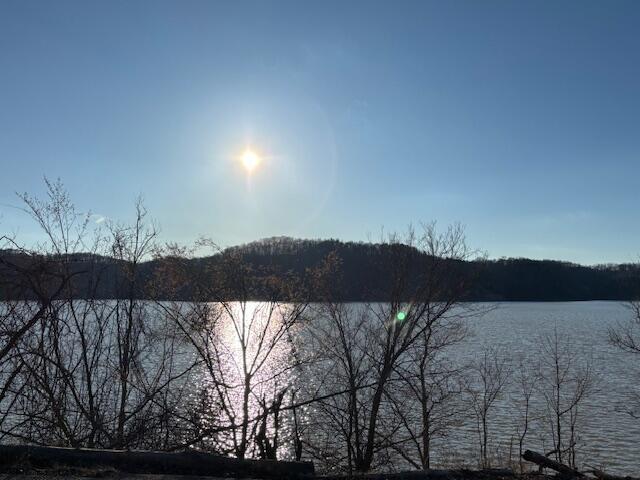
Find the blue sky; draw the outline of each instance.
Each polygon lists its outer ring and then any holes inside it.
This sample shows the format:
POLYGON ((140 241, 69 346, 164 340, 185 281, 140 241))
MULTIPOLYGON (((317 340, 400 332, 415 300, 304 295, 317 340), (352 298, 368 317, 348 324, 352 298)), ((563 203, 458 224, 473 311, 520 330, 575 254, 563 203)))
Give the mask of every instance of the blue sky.
POLYGON ((42 176, 62 179, 79 207, 109 218, 126 220, 139 193, 169 241, 188 242, 203 234, 225 246, 274 235, 360 240, 384 230, 402 230, 408 223, 435 220, 443 226, 456 221, 466 225, 470 244, 494 257, 511 256, 563 259, 587 264, 636 261, 640 254, 640 3, 632 1, 335 2, 109 1, 60 1, 0 0, 0 228, 33 241, 38 230, 15 209, 15 191, 43 194, 42 176), (265 158, 250 177, 241 169, 237 157, 249 146, 265 158))

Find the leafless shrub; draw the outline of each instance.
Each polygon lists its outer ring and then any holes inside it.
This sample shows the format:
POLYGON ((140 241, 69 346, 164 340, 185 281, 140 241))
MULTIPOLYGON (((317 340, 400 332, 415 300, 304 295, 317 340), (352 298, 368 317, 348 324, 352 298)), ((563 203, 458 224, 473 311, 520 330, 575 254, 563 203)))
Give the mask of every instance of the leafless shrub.
MULTIPOLYGON (((608 336, 609 342, 623 352, 636 356, 640 356, 640 301, 633 301, 628 303, 628 307, 632 315, 627 322, 620 322, 615 326, 608 329, 608 336)), ((640 419, 640 394, 635 390, 631 392, 632 401, 619 404, 619 409, 633 418, 640 419)))
POLYGON ((176 352, 169 335, 159 339, 154 331, 161 327, 139 297, 137 266, 150 253, 156 233, 154 229, 145 227, 146 212, 139 201, 136 207, 136 219, 132 226, 110 225, 107 231, 89 228, 89 214, 78 213, 60 182, 47 182, 48 199, 40 200, 25 194, 21 196, 27 212, 34 218, 44 233, 46 240, 37 245, 37 253, 23 258, 33 271, 21 274, 28 282, 28 291, 18 298, 19 309, 9 308, 5 325, 22 321, 16 312, 35 311, 24 327, 28 327, 18 340, 10 343, 12 359, 17 362, 19 373, 12 382, 17 385, 10 403, 11 422, 3 430, 3 434, 31 443, 80 447, 139 448, 161 448, 167 439, 169 411, 177 405, 169 396, 169 386, 185 373, 175 367, 176 352), (101 300, 100 293, 103 282, 114 282, 121 295, 117 300, 101 300), (122 272, 111 270, 99 259, 106 254, 115 257, 122 272), (83 291, 72 279, 84 275, 83 291))
POLYGON ((553 447, 546 455, 553 455, 557 461, 566 463, 572 467, 576 467, 576 453, 579 440, 581 409, 585 399, 593 392, 595 379, 590 360, 583 355, 571 342, 571 338, 562 336, 555 327, 554 332, 541 336, 540 343, 539 360, 537 382, 537 389, 545 404, 545 419, 553 447))
POLYGON ((522 457, 525 449, 524 446, 532 421, 534 418, 532 414, 532 399, 533 401, 536 385, 536 372, 530 365, 521 359, 515 374, 515 381, 517 386, 516 395, 513 401, 517 411, 516 437, 518 442, 518 466, 521 474, 525 472, 525 466, 522 457))
POLYGON ((465 389, 469 397, 469 401, 475 416, 479 450, 479 465, 483 468, 491 468, 490 441, 490 432, 491 416, 498 400, 500 399, 511 376, 511 368, 508 358, 505 353, 494 347, 488 347, 475 362, 471 364, 469 374, 465 380, 465 389))

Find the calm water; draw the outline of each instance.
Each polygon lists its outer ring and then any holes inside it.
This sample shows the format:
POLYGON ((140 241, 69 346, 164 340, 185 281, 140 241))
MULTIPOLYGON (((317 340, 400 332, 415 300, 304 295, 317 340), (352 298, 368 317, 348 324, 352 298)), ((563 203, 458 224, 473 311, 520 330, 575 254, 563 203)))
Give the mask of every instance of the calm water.
MULTIPOLYGON (((579 451, 579 463, 605 467, 612 472, 632 474, 640 471, 640 419, 636 420, 619 410, 622 406, 631 404, 634 392, 639 394, 638 381, 640 377, 640 358, 619 351, 609 344, 607 338, 607 328, 630 319, 631 313, 622 302, 575 302, 541 303, 497 303, 497 308, 481 317, 470 320, 475 335, 460 346, 458 353, 469 358, 482 352, 484 344, 500 345, 514 357, 520 356, 530 363, 536 362, 540 335, 556 329, 562 338, 570 338, 573 346, 592 359, 593 368, 597 375, 596 390, 585 402, 581 412, 583 423, 579 451)), ((513 397, 518 393, 513 386, 499 403, 493 415, 492 427, 503 454, 508 451, 510 438, 515 434, 513 397)), ((452 444, 460 449, 472 450, 475 439, 471 425, 466 425, 440 445, 441 449, 452 444)), ((544 450, 542 438, 549 435, 535 421, 525 443, 525 448, 540 451, 544 450)), ((514 458, 517 458, 517 441, 514 440, 514 458)), ((540 407, 540 399, 534 402, 534 409, 540 407)))

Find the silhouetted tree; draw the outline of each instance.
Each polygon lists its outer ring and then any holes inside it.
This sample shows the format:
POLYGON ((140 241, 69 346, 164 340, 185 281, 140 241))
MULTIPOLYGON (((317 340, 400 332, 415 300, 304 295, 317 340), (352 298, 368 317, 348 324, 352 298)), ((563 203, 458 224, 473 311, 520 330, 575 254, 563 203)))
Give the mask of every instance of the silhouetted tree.
POLYGON ((324 403, 322 422, 326 427, 324 439, 317 439, 315 447, 316 455, 329 456, 336 467, 359 471, 368 471, 375 466, 388 460, 388 454, 400 428, 390 420, 391 409, 383 407, 387 399, 390 386, 401 380, 397 370, 411 359, 411 351, 429 330, 438 330, 449 319, 455 316, 455 309, 470 286, 469 274, 460 267, 469 254, 461 227, 452 227, 440 235, 432 224, 424 226, 419 236, 411 229, 405 237, 392 236, 378 247, 385 253, 375 266, 386 273, 376 293, 389 301, 353 305, 341 303, 337 273, 340 268, 338 256, 331 257, 332 264, 327 267, 327 280, 319 287, 324 296, 313 325, 317 351, 327 352, 322 364, 322 389, 346 390, 347 394, 324 403))
MULTIPOLYGON (((628 304, 631 316, 627 322, 619 323, 614 327, 609 328, 608 335, 610 343, 622 351, 636 356, 640 356, 640 301, 633 301, 628 304)), ((632 402, 621 407, 622 410, 633 418, 640 418, 640 394, 632 391, 632 402)))
MULTIPOLYGON (((161 304, 180 330, 182 336, 194 349, 197 361, 202 367, 203 383, 205 387, 203 409, 194 415, 197 425, 187 444, 196 444, 208 438, 214 441, 208 447, 243 458, 250 456, 276 458, 283 424, 282 408, 287 392, 293 388, 294 371, 304 362, 297 353, 294 338, 304 319, 307 303, 305 291, 296 277, 280 271, 276 276, 263 270, 256 271, 238 251, 227 251, 220 257, 220 262, 207 268, 206 273, 200 277, 204 283, 195 287, 194 291, 215 302, 202 303, 197 296, 189 303, 161 304), (262 300, 255 301, 258 290, 262 300)), ((174 264, 182 262, 177 255, 168 256, 168 261, 174 264)))
POLYGON ((524 473, 525 467, 522 456, 524 452, 524 445, 532 420, 532 398, 533 400, 536 384, 536 373, 526 361, 520 361, 516 374, 517 391, 513 400, 518 413, 516 432, 518 442, 519 454, 518 456, 520 473, 524 473))
MULTIPOLYGON (((26 195, 21 196, 26 210, 41 227, 44 237, 28 265, 32 270, 42 258, 49 269, 34 269, 35 275, 29 275, 29 292, 22 298, 36 298, 40 314, 33 317, 28 330, 13 347, 12 356, 19 363, 18 387, 11 404, 12 426, 3 433, 31 443, 79 447, 142 448, 166 448, 168 426, 165 421, 176 402, 168 402, 171 384, 184 373, 175 370, 176 355, 170 335, 159 336, 160 320, 148 310, 138 296, 136 267, 150 251, 155 232, 146 228, 144 208, 138 202, 135 223, 131 226, 112 224, 107 231, 91 229, 90 214, 78 212, 60 182, 47 182, 48 199, 42 200, 26 195), (113 281, 121 295, 114 301, 98 299, 99 284, 104 281, 113 281), (122 268, 119 275, 108 272, 108 264, 101 261, 107 251, 122 268), (83 277, 81 288, 74 280, 83 277)), ((31 307, 31 301, 20 300, 22 312, 31 307)), ((19 321, 15 309, 10 311, 11 321, 19 321)))
POLYGON ((466 390, 475 416, 479 450, 479 465, 483 468, 491 468, 491 459, 489 455, 491 414, 497 402, 503 393, 511 375, 511 368, 506 354, 494 347, 487 347, 477 361, 472 363, 469 375, 466 379, 466 390))
POLYGON ((570 337, 563 338, 555 327, 553 333, 543 335, 540 340, 538 375, 538 390, 544 399, 546 408, 545 417, 553 443, 553 450, 547 452, 546 456, 553 455, 558 462, 566 462, 572 467, 576 467, 576 449, 579 439, 579 432, 580 408, 594 387, 594 377, 589 359, 580 354, 578 349, 572 345, 570 337))

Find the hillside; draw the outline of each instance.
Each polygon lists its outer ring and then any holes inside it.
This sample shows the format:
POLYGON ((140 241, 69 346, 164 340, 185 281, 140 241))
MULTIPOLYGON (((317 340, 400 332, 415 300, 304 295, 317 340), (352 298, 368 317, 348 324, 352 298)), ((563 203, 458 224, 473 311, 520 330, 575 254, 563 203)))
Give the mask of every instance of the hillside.
MULTIPOLYGON (((640 266, 633 264, 586 266, 551 260, 535 260, 520 258, 494 260, 479 259, 456 263, 455 267, 466 269, 474 280, 467 301, 572 301, 595 300, 627 300, 637 298, 640 291, 640 266)), ((392 249, 410 247, 334 240, 301 240, 284 237, 277 237, 229 248, 216 255, 181 260, 184 269, 197 275, 215 270, 215 266, 227 255, 238 255, 257 272, 268 272, 276 275, 288 272, 304 277, 333 251, 341 261, 341 301, 381 300, 386 273, 392 260, 392 249)), ((74 284, 76 296, 83 298, 91 288, 99 298, 114 298, 119 296, 116 279, 123 274, 123 264, 107 257, 76 254, 48 260, 64 264, 73 271, 79 272, 74 284)), ((159 272, 160 260, 150 260, 140 265, 138 271, 140 289, 137 293, 141 298, 149 295, 143 286, 159 272)), ((11 282, 6 269, 0 269, 0 296, 6 298, 18 295, 10 288, 11 282)), ((3 251, 0 257, 15 263, 28 264, 29 258, 15 252, 3 251)), ((184 285, 178 297, 188 297, 189 285, 184 285)), ((215 284, 215 274, 206 280, 215 284)), ((422 258, 420 252, 416 252, 416 258, 422 258)))

